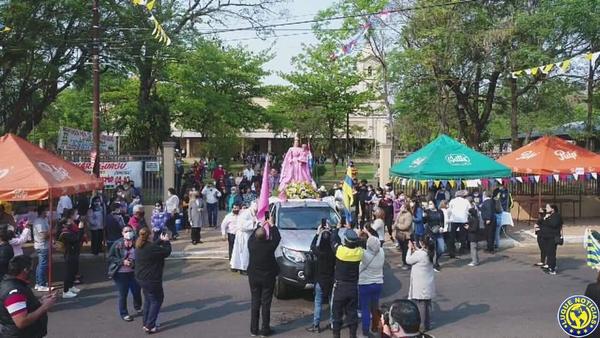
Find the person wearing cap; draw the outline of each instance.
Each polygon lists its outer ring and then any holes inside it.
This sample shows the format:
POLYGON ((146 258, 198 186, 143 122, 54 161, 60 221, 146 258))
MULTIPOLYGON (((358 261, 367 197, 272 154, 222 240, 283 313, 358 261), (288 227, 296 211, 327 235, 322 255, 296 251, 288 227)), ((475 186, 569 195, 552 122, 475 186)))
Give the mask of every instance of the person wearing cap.
POLYGON ((455 198, 450 201, 448 205, 449 215, 451 225, 448 240, 448 251, 451 258, 456 258, 456 249, 455 245, 457 233, 458 230, 458 237, 461 244, 460 254, 466 252, 467 245, 465 229, 465 226, 468 222, 469 209, 471 209, 471 203, 464 197, 468 194, 466 190, 460 190, 455 193, 455 198))
POLYGON ((332 248, 335 254, 335 265, 333 297, 332 303, 333 313, 333 338, 339 338, 340 336, 344 313, 347 315, 350 337, 356 337, 358 322, 357 308, 358 304, 358 293, 359 267, 364 253, 364 249, 360 247, 357 233, 352 228, 341 228, 345 230, 341 235, 343 239, 340 236, 341 229, 337 228, 333 233, 331 237, 332 248))

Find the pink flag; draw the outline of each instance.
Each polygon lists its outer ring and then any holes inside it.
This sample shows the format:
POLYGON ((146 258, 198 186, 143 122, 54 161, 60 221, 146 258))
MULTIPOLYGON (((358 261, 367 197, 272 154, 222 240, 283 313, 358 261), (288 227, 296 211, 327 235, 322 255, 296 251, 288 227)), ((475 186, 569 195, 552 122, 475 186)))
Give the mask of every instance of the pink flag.
MULTIPOLYGON (((258 203, 257 218, 259 221, 263 221, 264 225, 265 215, 268 211, 269 205, 269 198, 271 194, 269 183, 269 176, 270 172, 269 165, 269 160, 268 156, 266 156, 263 174, 262 181, 261 189, 258 203)), ((268 239, 269 237, 269 227, 265 225, 265 229, 268 239)))

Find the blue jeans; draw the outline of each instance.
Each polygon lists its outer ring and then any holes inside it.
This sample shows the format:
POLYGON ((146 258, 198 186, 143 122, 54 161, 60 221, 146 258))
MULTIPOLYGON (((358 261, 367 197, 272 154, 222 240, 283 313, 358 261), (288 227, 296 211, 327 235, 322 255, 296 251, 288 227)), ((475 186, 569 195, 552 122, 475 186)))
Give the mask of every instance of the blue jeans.
POLYGON ((140 310, 142 306, 142 300, 140 287, 134 277, 134 272, 124 273, 118 272, 114 274, 113 279, 119 293, 118 299, 118 303, 119 313, 121 317, 128 316, 127 301, 129 291, 131 291, 133 297, 134 303, 134 307, 136 310, 140 310))
POLYGON ((36 268, 36 284, 42 286, 47 286, 48 282, 47 280, 48 270, 48 249, 36 249, 38 257, 38 264, 36 268))
POLYGON ((361 311, 362 331, 364 335, 368 335, 370 330, 371 318, 371 309, 379 308, 379 300, 381 295, 383 284, 369 284, 365 285, 359 285, 359 302, 361 311))
POLYGON ((209 226, 213 227, 217 225, 218 207, 218 203, 207 203, 208 219, 209 226))
MULTIPOLYGON (((315 289, 314 310, 313 325, 316 326, 320 325, 322 307, 323 299, 323 293, 321 287, 319 283, 315 283, 315 289)), ((331 302, 333 297, 330 294, 329 300, 329 304, 330 324, 332 323, 333 319, 332 308, 332 304, 331 302)))
POLYGON ((503 226, 506 226, 501 224, 502 222, 502 218, 501 214, 496 214, 496 220, 495 239, 495 246, 498 247, 499 247, 500 237, 500 233, 503 226))
POLYGON ((164 299, 164 293, 162 283, 162 281, 143 281, 137 280, 141 287, 144 295, 143 314, 143 326, 150 330, 153 329, 156 325, 157 318, 164 299))

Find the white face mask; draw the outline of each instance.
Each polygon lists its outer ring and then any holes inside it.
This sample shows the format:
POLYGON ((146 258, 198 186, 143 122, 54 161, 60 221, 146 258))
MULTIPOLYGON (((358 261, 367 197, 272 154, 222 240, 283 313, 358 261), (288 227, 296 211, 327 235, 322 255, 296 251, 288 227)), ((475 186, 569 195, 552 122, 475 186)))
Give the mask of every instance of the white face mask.
POLYGON ((131 232, 126 232, 124 235, 124 239, 129 240, 133 240, 135 235, 133 231, 129 231, 131 232))

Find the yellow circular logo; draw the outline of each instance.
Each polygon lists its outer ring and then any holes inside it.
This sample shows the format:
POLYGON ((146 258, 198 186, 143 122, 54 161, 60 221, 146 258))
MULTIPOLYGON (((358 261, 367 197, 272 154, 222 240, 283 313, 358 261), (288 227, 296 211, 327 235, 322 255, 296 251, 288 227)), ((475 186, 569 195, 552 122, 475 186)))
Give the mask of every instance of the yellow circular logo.
POLYGON ((582 295, 576 295, 567 298, 561 305, 558 311, 557 317, 560 326, 565 333, 573 337, 585 337, 591 334, 598 326, 599 312, 597 304, 594 301, 587 297, 582 295))

